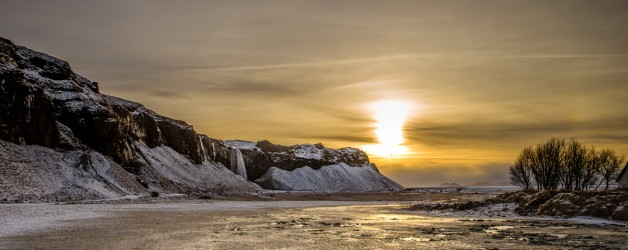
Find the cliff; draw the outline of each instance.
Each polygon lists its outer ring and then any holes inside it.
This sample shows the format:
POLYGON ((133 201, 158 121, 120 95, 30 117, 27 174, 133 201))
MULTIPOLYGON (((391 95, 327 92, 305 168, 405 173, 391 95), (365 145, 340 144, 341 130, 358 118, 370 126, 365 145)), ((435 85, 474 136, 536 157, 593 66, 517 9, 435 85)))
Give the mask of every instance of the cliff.
POLYGON ((246 169, 246 177, 262 187, 268 189, 308 191, 345 191, 352 192, 387 191, 397 191, 403 189, 400 185, 380 174, 374 164, 370 163, 367 155, 363 151, 352 148, 333 149, 327 148, 320 144, 305 144, 289 146, 275 145, 268 141, 251 142, 243 141, 224 141, 227 145, 241 152, 243 156, 243 163, 246 169))
MULTIPOLYGON (((7 201, 34 200, 71 200, 93 198, 110 198, 133 194, 143 195, 149 192, 200 194, 211 193, 235 193, 252 192, 262 189, 254 181, 263 187, 296 190, 300 189, 274 185, 257 179, 278 179, 267 172, 274 168, 285 171, 291 171, 308 166, 313 170, 342 163, 354 167, 367 167, 377 172, 363 152, 353 149, 330 150, 318 145, 296 146, 290 147, 275 145, 265 141, 254 143, 256 148, 247 148, 198 134, 187 123, 159 115, 140 104, 100 93, 98 83, 89 80, 73 72, 67 62, 14 44, 8 40, 0 38, 0 199, 7 201), (300 148, 314 147, 323 153, 314 157, 304 157, 300 148)), ((396 190, 401 187, 390 180, 390 186, 380 190, 396 190)))

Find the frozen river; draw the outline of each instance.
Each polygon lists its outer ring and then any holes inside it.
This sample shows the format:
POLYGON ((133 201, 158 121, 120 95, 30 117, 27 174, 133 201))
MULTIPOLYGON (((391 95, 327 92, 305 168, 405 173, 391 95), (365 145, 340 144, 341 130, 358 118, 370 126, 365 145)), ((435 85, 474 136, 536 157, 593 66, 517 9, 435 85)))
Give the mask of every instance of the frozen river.
POLYGON ((185 200, 172 202, 132 204, 77 204, 65 205, 43 204, 22 204, 0 205, 1 217, 0 248, 5 249, 41 248, 46 249, 384 249, 525 249, 592 248, 625 249, 628 244, 628 225, 602 220, 589 220, 577 219, 565 220, 544 218, 540 219, 494 214, 473 213, 469 214, 441 214, 407 211, 408 204, 402 202, 320 201, 209 201, 185 200))

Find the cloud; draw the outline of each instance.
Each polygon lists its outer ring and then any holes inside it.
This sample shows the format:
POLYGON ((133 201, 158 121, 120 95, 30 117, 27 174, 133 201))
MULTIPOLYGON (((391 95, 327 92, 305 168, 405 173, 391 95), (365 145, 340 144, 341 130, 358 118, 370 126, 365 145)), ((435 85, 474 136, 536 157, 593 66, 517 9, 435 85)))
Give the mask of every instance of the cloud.
POLYGON ((377 143, 377 139, 371 136, 355 136, 347 134, 338 135, 330 134, 322 134, 314 134, 310 135, 302 136, 295 135, 296 138, 304 139, 309 141, 318 140, 323 140, 338 141, 352 143, 362 143, 366 144, 377 143))
POLYGON ((606 138, 610 140, 624 140, 628 134, 624 126, 628 123, 628 117, 620 114, 616 114, 605 117, 594 117, 582 120, 573 120, 557 118, 543 117, 533 120, 512 120, 508 121, 498 120, 494 121, 477 119, 472 115, 464 117, 462 121, 430 121, 414 122, 407 125, 406 130, 407 135, 410 140, 439 144, 466 144, 471 145, 479 143, 504 143, 513 144, 530 139, 538 140, 553 136, 558 137, 601 138, 606 138))
POLYGON ((278 96, 284 96, 297 95, 303 92, 293 86, 284 85, 277 83, 266 82, 240 78, 236 80, 230 80, 216 81, 212 80, 198 84, 198 88, 205 90, 209 92, 213 92, 236 95, 246 95, 253 96, 263 94, 278 96))
POLYGON ((510 163, 506 162, 501 163, 497 162, 489 163, 470 163, 462 161, 442 161, 426 159, 418 159, 420 160, 407 161, 400 163, 378 163, 377 165, 382 173, 397 181, 406 187, 431 186, 438 186, 443 183, 449 183, 453 182, 462 185, 468 185, 480 182, 500 183, 509 181, 508 170, 510 163))
POLYGON ((188 95, 185 94, 179 91, 159 90, 152 90, 148 92, 153 96, 170 99, 179 99, 188 98, 188 95))
POLYGON ((298 68, 321 67, 327 67, 348 64, 359 64, 375 62, 382 62, 395 60, 399 60, 424 57, 431 57, 427 55, 423 56, 413 55, 391 55, 385 56, 366 58, 345 59, 322 61, 296 63, 274 64, 240 66, 217 68, 194 69, 198 71, 209 72, 218 72, 241 71, 266 70, 272 70, 285 69, 298 68))
POLYGON ((436 59, 471 59, 475 60, 496 59, 568 59, 573 58, 577 59, 598 58, 623 58, 628 57, 628 54, 492 54, 488 55, 479 53, 475 54, 461 53, 440 53, 438 54, 408 54, 386 55, 364 58, 360 58, 340 59, 323 61, 303 62, 297 62, 277 64, 267 64, 239 66, 221 67, 208 67, 200 65, 195 66, 191 65, 183 65, 179 66, 182 70, 191 71, 197 71, 206 73, 221 72, 255 71, 264 70, 284 70, 304 68, 333 67, 352 64, 369 64, 377 62, 404 61, 413 60, 436 59))

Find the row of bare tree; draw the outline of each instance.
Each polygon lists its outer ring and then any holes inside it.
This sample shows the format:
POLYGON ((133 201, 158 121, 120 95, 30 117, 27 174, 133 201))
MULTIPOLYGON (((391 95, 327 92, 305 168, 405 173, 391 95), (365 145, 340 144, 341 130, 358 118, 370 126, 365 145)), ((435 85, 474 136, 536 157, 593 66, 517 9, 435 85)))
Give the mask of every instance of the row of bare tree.
POLYGON ((607 190, 610 183, 618 173, 625 159, 624 155, 619 156, 613 149, 596 150, 593 146, 588 147, 574 139, 568 140, 553 138, 538 144, 523 149, 510 169, 511 180, 514 185, 518 185, 525 189, 550 190, 567 189, 565 190, 580 191, 598 189, 604 182, 607 190))

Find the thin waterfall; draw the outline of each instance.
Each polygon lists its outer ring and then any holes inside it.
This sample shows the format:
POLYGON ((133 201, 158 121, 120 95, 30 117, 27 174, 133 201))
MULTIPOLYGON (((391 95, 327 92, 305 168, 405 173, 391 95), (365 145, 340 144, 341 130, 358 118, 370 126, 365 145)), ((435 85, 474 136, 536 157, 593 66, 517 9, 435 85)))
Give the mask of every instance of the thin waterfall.
POLYGON ((247 176, 245 164, 243 158, 241 151, 237 148, 231 148, 230 153, 230 159, 231 171, 238 175, 239 175, 247 179, 247 176))

